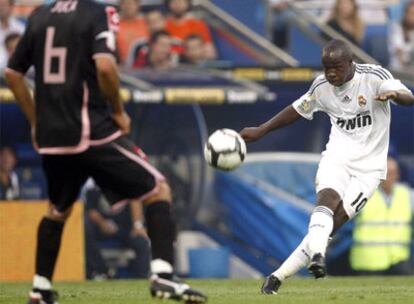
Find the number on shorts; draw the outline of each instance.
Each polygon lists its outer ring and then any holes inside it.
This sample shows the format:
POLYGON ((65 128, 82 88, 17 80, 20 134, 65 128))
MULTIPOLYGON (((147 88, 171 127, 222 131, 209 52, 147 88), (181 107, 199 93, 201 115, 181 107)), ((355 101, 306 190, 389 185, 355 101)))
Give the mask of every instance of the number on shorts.
POLYGON ((368 200, 367 198, 362 198, 363 194, 362 191, 358 196, 351 204, 352 207, 356 206, 355 208, 356 212, 358 212, 364 207, 368 200))
POLYGON ((44 59, 43 76, 44 83, 51 84, 61 84, 65 82, 66 67, 67 47, 53 47, 53 42, 55 34, 56 27, 50 26, 47 27, 45 44, 44 55, 44 59), (58 68, 56 72, 52 72, 52 59, 57 57, 58 63, 58 68))

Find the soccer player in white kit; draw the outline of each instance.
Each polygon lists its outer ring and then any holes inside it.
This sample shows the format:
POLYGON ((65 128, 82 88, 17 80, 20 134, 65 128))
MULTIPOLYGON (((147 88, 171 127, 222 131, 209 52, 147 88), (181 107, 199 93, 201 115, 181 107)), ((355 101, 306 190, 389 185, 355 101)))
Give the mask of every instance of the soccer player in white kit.
POLYGON ((257 140, 272 131, 296 122, 301 116, 312 121, 314 112, 322 111, 328 114, 332 125, 329 140, 320 162, 316 177, 317 204, 311 216, 307 234, 301 243, 280 267, 266 278, 261 289, 262 294, 276 294, 283 280, 307 266, 309 271, 317 278, 326 276, 325 254, 330 235, 360 211, 379 185, 380 181, 386 179, 386 169, 389 140, 390 116, 390 101, 396 104, 408 106, 414 104, 414 97, 411 91, 381 66, 369 64, 358 64, 353 62, 351 49, 342 40, 332 40, 323 48, 322 59, 325 74, 315 79, 308 92, 266 122, 257 127, 244 128, 240 133, 245 141, 250 142, 257 140))

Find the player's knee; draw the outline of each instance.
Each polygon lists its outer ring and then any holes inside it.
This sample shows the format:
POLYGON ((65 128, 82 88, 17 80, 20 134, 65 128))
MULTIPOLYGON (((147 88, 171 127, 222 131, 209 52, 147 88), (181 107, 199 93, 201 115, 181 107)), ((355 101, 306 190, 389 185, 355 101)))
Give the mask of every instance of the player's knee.
POLYGON ((150 204, 154 202, 160 201, 171 202, 172 200, 172 196, 171 189, 169 185, 166 181, 162 181, 156 186, 158 187, 158 191, 154 195, 147 199, 144 203, 146 204, 150 204))
POLYGON ((318 192, 317 203, 318 206, 325 206, 332 210, 334 213, 336 209, 337 209, 341 202, 342 201, 340 196, 339 195, 335 190, 331 189, 324 189, 318 192))

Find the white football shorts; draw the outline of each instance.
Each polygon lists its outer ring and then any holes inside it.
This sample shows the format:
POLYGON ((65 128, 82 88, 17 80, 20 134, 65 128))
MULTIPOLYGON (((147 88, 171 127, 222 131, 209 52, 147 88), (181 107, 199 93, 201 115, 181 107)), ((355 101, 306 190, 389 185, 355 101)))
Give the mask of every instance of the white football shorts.
POLYGON ((378 177, 372 174, 362 173, 360 174, 350 173, 347 167, 327 157, 322 157, 321 161, 320 161, 316 177, 316 191, 317 193, 323 189, 330 188, 336 191, 342 199, 344 208, 350 219, 354 217, 365 205, 368 200, 374 193, 381 181, 378 177))

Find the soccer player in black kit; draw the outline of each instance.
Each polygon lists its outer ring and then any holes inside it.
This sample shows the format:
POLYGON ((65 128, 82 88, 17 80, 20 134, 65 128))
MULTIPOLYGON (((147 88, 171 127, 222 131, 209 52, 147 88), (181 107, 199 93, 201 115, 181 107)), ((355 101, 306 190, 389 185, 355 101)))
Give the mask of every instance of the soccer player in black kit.
POLYGON ((119 79, 115 57, 116 48, 114 32, 118 24, 118 17, 114 8, 103 6, 90 0, 65 0, 41 6, 29 17, 27 28, 4 74, 18 103, 31 125, 34 145, 42 157, 43 166, 48 182, 50 207, 38 226, 35 274, 33 281, 33 288, 29 295, 29 304, 57 304, 57 294, 52 288, 51 282, 59 250, 64 223, 71 213, 72 206, 79 194, 80 189, 88 177, 92 176, 113 206, 124 203, 130 199, 139 199, 146 205, 145 220, 152 247, 150 290, 153 297, 180 300, 190 303, 205 303, 206 296, 173 278, 173 245, 175 234, 175 224, 171 215, 171 195, 170 188, 164 177, 147 161, 144 153, 124 136, 130 131, 130 119, 124 110, 119 94, 119 79), (35 70, 35 95, 33 99, 24 79, 25 74, 32 65, 35 70))

